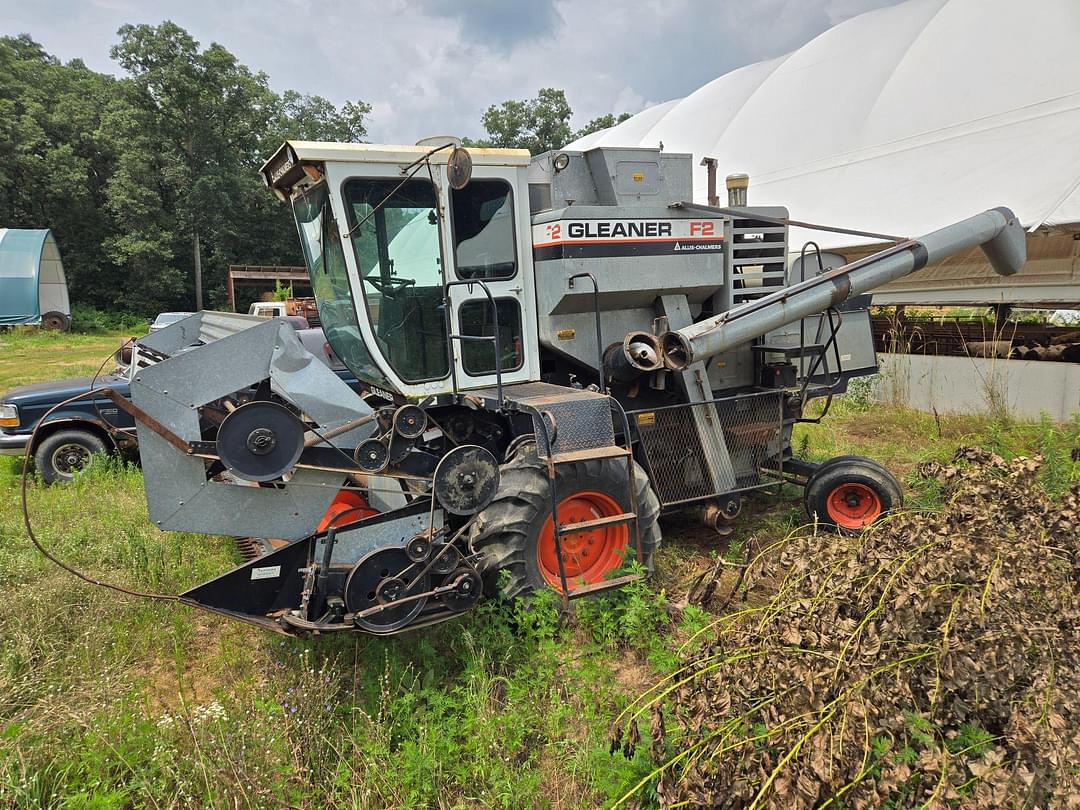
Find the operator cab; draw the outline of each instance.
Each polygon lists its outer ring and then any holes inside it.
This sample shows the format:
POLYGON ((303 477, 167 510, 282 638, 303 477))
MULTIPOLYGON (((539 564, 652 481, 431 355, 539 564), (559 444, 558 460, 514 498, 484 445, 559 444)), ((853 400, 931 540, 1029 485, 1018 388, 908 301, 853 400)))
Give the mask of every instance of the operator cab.
POLYGON ((451 182, 456 167, 448 162, 456 143, 448 139, 442 144, 415 146, 287 142, 261 168, 268 187, 291 204, 327 341, 358 378, 376 392, 399 398, 419 398, 496 385, 496 344, 502 383, 539 379, 532 258, 527 229, 518 225, 529 221, 527 173, 531 157, 524 149, 471 149, 472 173, 468 183, 451 182))

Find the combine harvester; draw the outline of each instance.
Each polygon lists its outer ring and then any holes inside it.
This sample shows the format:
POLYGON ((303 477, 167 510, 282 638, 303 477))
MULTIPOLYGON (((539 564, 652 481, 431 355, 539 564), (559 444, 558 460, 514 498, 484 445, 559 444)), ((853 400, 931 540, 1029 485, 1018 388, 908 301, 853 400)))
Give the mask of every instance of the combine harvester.
MULTIPOLYGON (((151 518, 161 529, 284 539, 288 543, 184 594, 181 601, 288 634, 352 630, 384 635, 452 618, 498 590, 509 597, 551 587, 566 600, 624 585, 651 570, 662 512, 689 511, 722 534, 739 512, 743 494, 789 482, 804 486, 807 511, 818 522, 856 532, 902 501, 897 481, 875 461, 846 455, 818 465, 793 457, 790 434, 812 400, 841 394, 851 379, 876 372, 866 292, 936 261, 979 244, 999 274, 1015 274, 1025 262, 1025 234, 1009 209, 993 209, 846 266, 789 278, 786 209, 747 207, 745 175, 729 177, 729 208, 691 204, 691 156, 640 148, 548 153, 532 159, 521 150, 466 149, 444 139, 415 147, 286 142, 261 169, 267 184, 293 210, 328 343, 366 388, 360 397, 306 349, 287 324, 206 311, 138 341, 140 357, 153 362, 135 375, 131 388, 151 518)), ((799 267, 813 266, 817 250, 809 244, 799 267)))

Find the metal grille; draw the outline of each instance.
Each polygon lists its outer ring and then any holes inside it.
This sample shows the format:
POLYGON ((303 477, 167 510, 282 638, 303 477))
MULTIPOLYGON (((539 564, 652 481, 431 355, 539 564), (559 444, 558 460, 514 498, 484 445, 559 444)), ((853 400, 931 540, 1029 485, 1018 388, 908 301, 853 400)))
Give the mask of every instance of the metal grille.
POLYGON ((768 391, 718 399, 702 403, 691 403, 627 413, 644 450, 652 483, 663 505, 668 506, 715 497, 728 492, 759 488, 775 482, 776 475, 763 475, 762 469, 768 459, 780 459, 782 425, 782 391, 768 391), (721 446, 717 437, 717 427, 724 441, 721 446))
POLYGON ((735 219, 732 223, 731 258, 733 290, 733 304, 738 305, 776 291, 786 284, 787 250, 787 226, 748 219, 735 219))

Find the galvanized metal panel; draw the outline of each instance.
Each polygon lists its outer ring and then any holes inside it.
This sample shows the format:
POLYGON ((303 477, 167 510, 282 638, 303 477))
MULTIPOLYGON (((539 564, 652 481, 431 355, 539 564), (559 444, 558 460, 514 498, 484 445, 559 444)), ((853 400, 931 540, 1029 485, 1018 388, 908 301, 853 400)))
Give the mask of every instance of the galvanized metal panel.
MULTIPOLYGON (((151 519, 162 529, 209 533, 296 539, 311 534, 341 485, 343 474, 303 469, 296 470, 284 488, 259 487, 240 482, 206 480, 206 462, 182 453, 141 422, 137 428, 151 519)), ((138 371, 131 382, 132 400, 179 437, 189 442, 201 440, 198 407, 255 385, 271 376, 271 360, 283 345, 291 349, 282 355, 301 363, 304 350, 292 329, 281 322, 265 321, 190 351, 181 351, 164 361, 138 371)), ((312 355, 306 365, 320 365, 337 386, 348 387, 312 355)), ((191 325, 172 334, 170 343, 191 337, 191 325)))

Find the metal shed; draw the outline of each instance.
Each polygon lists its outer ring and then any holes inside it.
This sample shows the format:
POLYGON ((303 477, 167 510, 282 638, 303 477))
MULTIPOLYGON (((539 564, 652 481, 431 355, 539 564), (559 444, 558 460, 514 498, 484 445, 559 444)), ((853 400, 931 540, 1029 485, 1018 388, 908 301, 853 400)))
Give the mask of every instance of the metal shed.
POLYGON ((0 229, 0 326, 25 325, 39 325, 47 329, 66 330, 70 325, 70 303, 62 261, 55 239, 49 229, 0 229))

